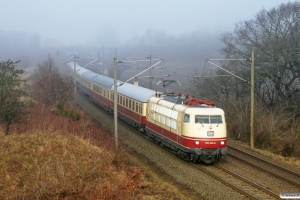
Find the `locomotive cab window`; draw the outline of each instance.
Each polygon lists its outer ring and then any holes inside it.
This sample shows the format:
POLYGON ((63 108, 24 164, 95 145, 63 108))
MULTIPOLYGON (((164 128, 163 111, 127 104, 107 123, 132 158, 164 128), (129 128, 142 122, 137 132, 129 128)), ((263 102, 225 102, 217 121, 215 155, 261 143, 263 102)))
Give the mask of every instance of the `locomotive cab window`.
POLYGON ((223 123, 222 120, 222 119, 221 115, 212 115, 214 116, 210 116, 210 123, 213 124, 219 124, 223 123))
POLYGON ((222 119, 221 115, 196 115, 195 118, 195 123, 210 124, 222 124, 223 122, 222 123, 222 119))
POLYGON ((190 121, 190 115, 186 114, 185 113, 183 122, 189 123, 190 121))

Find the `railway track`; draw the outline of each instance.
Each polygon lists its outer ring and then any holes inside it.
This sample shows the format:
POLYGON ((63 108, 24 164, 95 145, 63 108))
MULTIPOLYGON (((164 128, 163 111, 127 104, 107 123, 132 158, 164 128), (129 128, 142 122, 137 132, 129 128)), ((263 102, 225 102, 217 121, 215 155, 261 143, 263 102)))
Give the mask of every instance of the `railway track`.
POLYGON ((193 167, 215 179, 225 185, 244 196, 245 198, 250 199, 280 199, 279 194, 274 193, 271 191, 245 178, 233 172, 218 165, 211 166, 207 167, 190 163, 193 167))
POLYGON ((245 163, 248 165, 260 170, 273 176, 283 181, 296 187, 300 190, 300 174, 268 161, 260 157, 254 155, 238 148, 228 145, 227 147, 229 152, 227 156, 231 157, 235 159, 245 163))

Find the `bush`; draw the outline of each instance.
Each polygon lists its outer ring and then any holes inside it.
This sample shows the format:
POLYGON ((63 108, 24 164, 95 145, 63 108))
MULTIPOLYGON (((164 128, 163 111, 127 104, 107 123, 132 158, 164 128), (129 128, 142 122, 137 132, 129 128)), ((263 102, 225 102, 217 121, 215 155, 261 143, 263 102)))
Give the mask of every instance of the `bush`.
MULTIPOLYGON (((281 154, 284 156, 288 156, 295 155, 295 152, 300 152, 299 142, 300 144, 300 118, 297 118, 297 115, 291 115, 291 112, 281 107, 272 108, 265 106, 260 102, 255 102, 255 121, 254 125, 255 147, 271 150, 274 153, 281 154)), ((241 142, 249 143, 250 139, 250 103, 248 100, 244 100, 240 101, 231 100, 216 103, 222 105, 226 115, 227 128, 228 132, 228 137, 233 139, 243 141, 241 142)))
POLYGON ((282 156, 285 157, 289 157, 293 154, 294 150, 294 145, 291 139, 286 139, 288 140, 285 140, 283 147, 281 151, 282 156))
POLYGON ((80 118, 80 114, 74 110, 72 109, 64 109, 64 105, 60 102, 57 102, 55 107, 51 109, 52 112, 56 114, 61 116, 65 116, 69 117, 74 120, 79 120, 80 118))

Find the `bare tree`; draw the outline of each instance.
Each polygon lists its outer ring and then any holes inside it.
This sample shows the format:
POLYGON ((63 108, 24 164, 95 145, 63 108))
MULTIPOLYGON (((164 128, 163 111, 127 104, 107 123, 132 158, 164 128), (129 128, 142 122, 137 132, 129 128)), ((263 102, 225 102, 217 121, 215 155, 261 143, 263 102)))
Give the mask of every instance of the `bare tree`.
POLYGON ((34 98, 45 103, 52 104, 59 102, 63 103, 69 100, 72 94, 72 88, 73 90, 72 82, 65 76, 61 74, 55 64, 54 60, 49 56, 47 60, 42 63, 38 64, 37 68, 36 68, 34 76, 35 80, 33 84, 32 90, 32 94, 34 98))
MULTIPOLYGON (((244 58, 249 58, 251 54, 251 50, 255 48, 255 54, 256 80, 260 82, 260 86, 255 88, 261 91, 256 92, 261 95, 261 98, 269 98, 269 100, 264 99, 264 102, 273 103, 283 103, 291 105, 295 105, 299 102, 300 86, 299 78, 300 76, 300 57, 300 2, 296 2, 292 3, 282 4, 281 5, 268 11, 264 9, 257 14, 254 19, 238 23, 233 33, 228 32, 223 34, 221 39, 226 46, 220 51, 227 58, 237 57, 244 58)), ((249 62, 241 62, 240 66, 250 67, 249 62)))

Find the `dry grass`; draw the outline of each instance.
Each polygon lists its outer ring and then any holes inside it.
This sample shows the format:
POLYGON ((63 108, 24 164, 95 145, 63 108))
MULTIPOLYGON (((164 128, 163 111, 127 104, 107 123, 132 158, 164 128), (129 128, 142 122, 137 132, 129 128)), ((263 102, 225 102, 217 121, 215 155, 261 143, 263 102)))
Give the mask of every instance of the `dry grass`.
POLYGON ((67 197, 74 200, 74 197, 84 197, 89 198, 98 197, 103 200, 106 195, 108 197, 114 193, 109 175, 112 170, 108 160, 113 156, 93 146, 81 139, 73 136, 63 136, 59 134, 46 134, 37 133, 33 134, 24 134, 16 136, 10 136, 1 138, 1 151, 5 156, 1 157, 1 169, 5 169, 0 183, 2 195, 6 199, 31 198, 42 199, 67 197), (101 194, 97 194, 97 188, 107 187, 106 193, 101 194))
MULTIPOLYGON (((32 109, 29 117, 26 122, 19 124, 14 124, 11 128, 11 135, 8 136, 0 135, 0 150, 1 154, 0 159, 0 199, 182 199, 176 188, 155 176, 155 174, 148 173, 141 167, 137 166, 126 152, 124 147, 121 141, 119 150, 115 152, 114 138, 94 124, 90 117, 81 112, 81 118, 78 122, 66 117, 60 117, 50 112, 51 107, 40 104, 36 104, 32 109)), ((74 108, 73 104, 69 104, 68 108, 74 108)))
MULTIPOLYGON (((300 118, 295 118, 291 117, 291 113, 283 108, 279 107, 275 109, 265 108, 261 103, 256 102, 255 109, 254 134, 255 132, 255 146, 263 150, 267 150, 275 154, 281 155, 285 157, 295 157, 295 159, 300 159, 300 118)), ((228 133, 229 137, 249 144, 250 134, 250 110, 249 105, 251 104, 247 101, 230 101, 223 104, 226 115, 226 119, 228 127, 228 133)))

